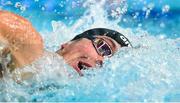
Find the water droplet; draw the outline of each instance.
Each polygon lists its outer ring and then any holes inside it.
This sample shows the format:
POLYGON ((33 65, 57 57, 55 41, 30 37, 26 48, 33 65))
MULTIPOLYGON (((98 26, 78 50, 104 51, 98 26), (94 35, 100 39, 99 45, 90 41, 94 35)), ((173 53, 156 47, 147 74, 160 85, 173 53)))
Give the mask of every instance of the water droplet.
POLYGON ((161 28, 164 28, 165 26, 164 22, 161 22, 160 25, 161 28))
POLYGON ((170 8, 170 6, 168 5, 164 5, 162 8, 162 13, 166 13, 169 12, 170 8))

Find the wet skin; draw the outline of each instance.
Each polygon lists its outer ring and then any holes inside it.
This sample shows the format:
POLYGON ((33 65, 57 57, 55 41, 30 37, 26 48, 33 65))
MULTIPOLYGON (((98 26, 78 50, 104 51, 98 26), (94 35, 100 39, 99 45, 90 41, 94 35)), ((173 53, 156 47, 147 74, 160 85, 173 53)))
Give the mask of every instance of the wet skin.
POLYGON ((22 17, 12 13, 11 12, 3 11, 0 10, 0 42, 6 45, 6 46, 9 50, 11 52, 13 61, 15 65, 15 67, 22 67, 31 63, 35 60, 43 55, 43 50, 44 50, 42 38, 39 34, 34 28, 29 21, 22 17))
MULTIPOLYGON (((60 49, 56 52, 63 57, 67 63, 73 67, 81 76, 82 74, 80 70, 81 69, 80 65, 84 65, 86 67, 94 67, 98 65, 102 65, 104 58, 103 56, 99 55, 93 45, 91 40, 85 38, 81 38, 81 39, 74 41, 66 43, 62 45, 61 49, 60 49)), ((105 36, 96 36, 96 38, 98 38, 102 39, 107 43, 109 44, 114 54, 120 46, 119 45, 119 44, 110 38, 105 36)), ((90 69, 92 68, 87 68, 90 69)))
MULTIPOLYGON (((0 19, 1 17, 0 26, 0 42, 6 44, 8 48, 12 55, 12 58, 16 68, 18 67, 22 67, 31 63, 39 58, 43 55, 44 50, 42 37, 39 34, 34 28, 29 21, 15 14, 5 11, 0 11, 0 19)), ((105 58, 100 55, 99 55, 92 44, 92 41, 85 38, 84 38, 77 40, 68 42, 62 45, 60 49, 55 53, 57 53, 64 58, 65 61, 71 66, 81 75, 82 75, 81 71, 79 70, 81 69, 79 64, 83 65, 87 67, 94 67, 98 64, 100 64, 101 65, 104 59, 105 58)), ((97 36, 97 38, 100 38, 107 42, 110 46, 113 52, 114 53, 120 46, 115 41, 108 37, 104 36, 97 36)))

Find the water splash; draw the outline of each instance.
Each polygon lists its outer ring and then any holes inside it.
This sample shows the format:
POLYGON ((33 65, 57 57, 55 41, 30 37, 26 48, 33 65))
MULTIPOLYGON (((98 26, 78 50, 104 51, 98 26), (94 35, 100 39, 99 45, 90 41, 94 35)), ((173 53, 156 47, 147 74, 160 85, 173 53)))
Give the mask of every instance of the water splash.
MULTIPOLYGON (((68 26, 61 21, 52 21, 53 32, 41 31, 41 35, 43 36, 47 49, 51 51, 56 51, 63 42, 66 42, 71 39, 77 34, 91 28, 103 27, 119 31, 129 38, 135 48, 122 48, 110 59, 106 59, 102 68, 96 68, 92 70, 84 71, 85 77, 79 77, 73 69, 65 64, 59 65, 59 61, 63 60, 50 59, 46 59, 48 60, 44 63, 38 65, 44 66, 49 70, 55 68, 55 70, 62 69, 66 69, 71 75, 70 79, 65 76, 60 77, 57 73, 52 71, 46 72, 48 71, 43 72, 42 75, 36 77, 29 81, 25 81, 20 84, 15 83, 14 81, 8 78, 5 78, 0 85, 1 86, 0 93, 1 94, 0 101, 112 101, 124 101, 158 102, 167 101, 171 102, 174 101, 180 101, 179 97, 180 91, 180 69, 179 71, 180 63, 180 39, 170 39, 163 37, 153 36, 146 31, 139 29, 133 29, 129 28, 125 29, 118 26, 118 24, 121 18, 115 18, 115 20, 110 20, 108 19, 110 15, 106 9, 106 5, 110 1, 100 0, 101 1, 93 0, 89 0, 82 5, 88 9, 81 18, 77 20, 72 26, 68 26)), ((124 14, 115 14, 113 13, 120 10, 112 9, 117 11, 112 12, 112 13, 118 17, 124 14)))

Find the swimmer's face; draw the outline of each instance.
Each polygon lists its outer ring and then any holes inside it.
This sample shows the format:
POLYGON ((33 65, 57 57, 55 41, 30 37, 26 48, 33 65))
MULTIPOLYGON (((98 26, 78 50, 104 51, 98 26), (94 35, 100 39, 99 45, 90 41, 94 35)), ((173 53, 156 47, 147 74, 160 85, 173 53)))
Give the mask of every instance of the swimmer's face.
MULTIPOLYGON (((61 55, 69 65, 73 67, 80 75, 82 75, 81 70, 82 69, 86 68, 87 69, 92 69, 89 67, 95 67, 99 65, 100 66, 102 65, 104 58, 104 56, 100 55, 97 51, 93 45, 92 41, 88 39, 84 38, 81 38, 81 39, 73 41, 71 41, 62 45, 60 49, 56 52, 61 55)), ((110 38, 106 36, 96 36, 96 38, 101 39, 107 43, 110 47, 112 51, 112 53, 115 53, 120 46, 117 42, 110 38)))

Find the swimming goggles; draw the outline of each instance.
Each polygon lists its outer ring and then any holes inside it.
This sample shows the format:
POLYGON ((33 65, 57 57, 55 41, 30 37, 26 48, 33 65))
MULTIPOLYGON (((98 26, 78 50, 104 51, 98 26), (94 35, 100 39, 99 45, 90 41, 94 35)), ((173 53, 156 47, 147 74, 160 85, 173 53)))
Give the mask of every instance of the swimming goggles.
POLYGON ((107 56, 108 57, 112 56, 113 53, 111 48, 107 42, 102 39, 98 38, 94 38, 92 41, 92 43, 98 54, 104 57, 107 56))

